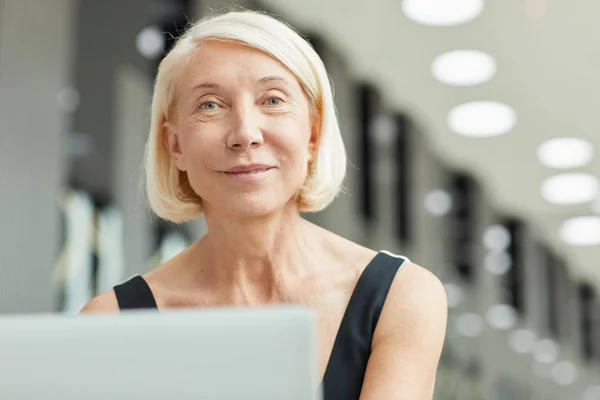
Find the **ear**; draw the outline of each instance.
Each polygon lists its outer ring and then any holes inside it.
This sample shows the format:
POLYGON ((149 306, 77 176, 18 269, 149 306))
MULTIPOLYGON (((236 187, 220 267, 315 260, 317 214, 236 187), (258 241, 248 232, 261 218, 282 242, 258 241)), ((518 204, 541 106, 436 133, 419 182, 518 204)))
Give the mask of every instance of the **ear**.
POLYGON ((311 134, 310 139, 308 144, 309 156, 309 161, 312 161, 316 156, 319 143, 321 134, 321 129, 320 118, 314 117, 311 126, 311 134))
POLYGON ((177 168, 182 171, 186 171, 186 168, 182 151, 181 152, 180 138, 175 128, 171 122, 165 121, 162 127, 162 135, 163 143, 165 147, 171 156, 174 161, 177 168))

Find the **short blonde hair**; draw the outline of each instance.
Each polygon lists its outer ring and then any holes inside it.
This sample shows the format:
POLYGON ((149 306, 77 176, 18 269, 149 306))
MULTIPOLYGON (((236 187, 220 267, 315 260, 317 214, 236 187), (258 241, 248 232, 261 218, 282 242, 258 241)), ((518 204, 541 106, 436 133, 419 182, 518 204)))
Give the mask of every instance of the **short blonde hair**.
POLYGON ((187 63, 191 61, 200 44, 207 39, 234 41, 262 51, 278 60, 293 73, 300 83, 308 98, 312 113, 318 117, 317 149, 308 170, 307 179, 297 196, 300 212, 314 212, 322 210, 332 202, 340 191, 346 172, 346 153, 341 135, 328 74, 322 61, 310 44, 286 24, 264 13, 251 11, 230 11, 223 14, 207 17, 192 25, 180 38, 159 65, 152 102, 150 130, 145 152, 146 192, 151 208, 162 219, 179 223, 200 217, 203 211, 201 198, 192 190, 185 172, 178 170, 162 139, 163 125, 173 114, 178 76, 187 63))

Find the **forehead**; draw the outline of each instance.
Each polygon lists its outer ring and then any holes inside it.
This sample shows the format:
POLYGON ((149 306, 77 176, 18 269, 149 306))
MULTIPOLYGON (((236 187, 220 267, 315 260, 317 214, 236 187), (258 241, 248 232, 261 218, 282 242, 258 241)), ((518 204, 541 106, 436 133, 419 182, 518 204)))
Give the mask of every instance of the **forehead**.
POLYGON ((185 92, 198 85, 209 82, 224 86, 232 85, 236 87, 247 84, 256 84, 263 78, 270 76, 280 76, 286 80, 288 84, 300 87, 295 76, 280 62, 264 52, 244 44, 214 40, 208 40, 200 44, 196 52, 182 73, 180 89, 185 92))

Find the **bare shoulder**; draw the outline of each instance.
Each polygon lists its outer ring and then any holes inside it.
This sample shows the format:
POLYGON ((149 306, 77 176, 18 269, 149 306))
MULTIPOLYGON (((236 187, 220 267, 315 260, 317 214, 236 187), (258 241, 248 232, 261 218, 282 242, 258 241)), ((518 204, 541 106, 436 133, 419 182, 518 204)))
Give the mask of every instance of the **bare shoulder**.
POLYGON ((447 310, 445 290, 439 279, 428 270, 406 260, 396 275, 386 298, 372 341, 372 352, 369 361, 360 398, 367 400, 398 397, 416 399, 432 399, 436 380, 436 373, 444 342, 447 318, 447 310))
POLYGON ((95 297, 91 300, 82 308, 81 313, 96 312, 118 312, 119 308, 117 300, 114 291, 110 290, 95 297))
POLYGON ((413 333, 423 330, 428 332, 434 340, 444 340, 447 317, 447 299, 445 289, 441 281, 429 270, 409 261, 405 261, 401 267, 391 286, 383 308, 377 331, 377 336, 402 335, 398 330, 414 329, 413 333))
POLYGON ((393 299, 399 297, 409 301, 428 299, 444 300, 444 303, 439 305, 445 306, 445 289, 440 279, 429 270, 408 260, 402 265, 391 287, 391 294, 393 299))
POLYGON ((355 272, 359 274, 363 271, 372 259, 376 256, 378 252, 354 242, 324 228, 315 225, 316 229, 320 230, 321 235, 325 239, 320 242, 327 246, 327 252, 332 257, 338 261, 345 267, 351 265, 355 267, 355 272))

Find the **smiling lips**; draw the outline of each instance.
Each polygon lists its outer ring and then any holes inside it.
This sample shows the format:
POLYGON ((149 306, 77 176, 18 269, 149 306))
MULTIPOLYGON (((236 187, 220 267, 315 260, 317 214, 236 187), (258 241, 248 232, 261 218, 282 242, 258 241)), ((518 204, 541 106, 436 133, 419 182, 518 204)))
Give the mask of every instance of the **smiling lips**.
POLYGON ((270 174, 269 171, 275 167, 261 164, 252 164, 250 165, 243 165, 235 167, 225 171, 226 175, 237 180, 246 181, 253 181, 261 179, 265 177, 270 174))

